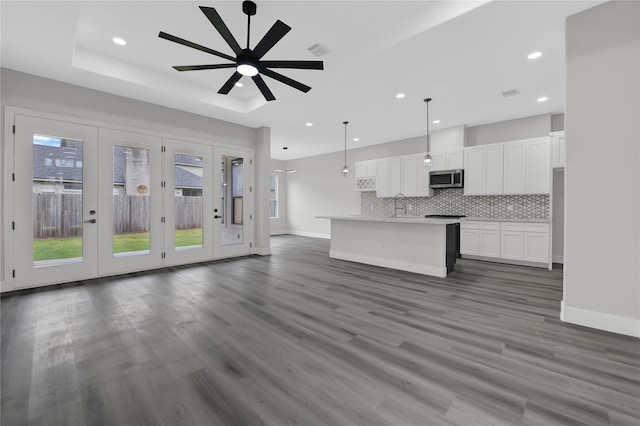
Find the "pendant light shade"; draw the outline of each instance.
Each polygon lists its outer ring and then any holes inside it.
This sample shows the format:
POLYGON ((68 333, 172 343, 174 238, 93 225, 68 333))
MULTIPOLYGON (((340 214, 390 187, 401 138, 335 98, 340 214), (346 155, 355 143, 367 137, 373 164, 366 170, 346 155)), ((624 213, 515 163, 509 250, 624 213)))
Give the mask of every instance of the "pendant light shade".
POLYGON ((347 121, 343 121, 344 127, 344 165, 341 171, 342 175, 345 177, 347 177, 349 173, 349 169, 348 169, 346 156, 347 146, 347 126, 349 122, 347 121))
POLYGON ((427 167, 431 167, 433 162, 432 163, 432 159, 430 155, 430 141, 429 120, 429 102, 433 99, 429 98, 427 98, 423 100, 427 105, 427 133, 426 137, 427 139, 426 154, 424 158, 424 166, 427 167))

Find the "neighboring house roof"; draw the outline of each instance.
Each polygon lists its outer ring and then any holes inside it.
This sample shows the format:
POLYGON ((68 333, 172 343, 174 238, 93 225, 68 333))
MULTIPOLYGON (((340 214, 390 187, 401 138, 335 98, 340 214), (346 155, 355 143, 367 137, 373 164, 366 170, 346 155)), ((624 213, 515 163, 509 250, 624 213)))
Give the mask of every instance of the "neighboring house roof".
MULTIPOLYGON (((55 179, 62 179, 62 181, 82 181, 82 161, 83 157, 82 142, 70 140, 66 140, 66 147, 59 147, 33 144, 33 155, 34 179, 46 180, 55 179)), ((197 188, 202 188, 202 177, 190 172, 182 167, 175 167, 176 187, 197 188)), ((125 184, 125 147, 114 146, 114 184, 125 184)), ((197 157, 190 155, 176 154, 175 162, 188 165, 187 167, 202 167, 202 160, 197 157)))

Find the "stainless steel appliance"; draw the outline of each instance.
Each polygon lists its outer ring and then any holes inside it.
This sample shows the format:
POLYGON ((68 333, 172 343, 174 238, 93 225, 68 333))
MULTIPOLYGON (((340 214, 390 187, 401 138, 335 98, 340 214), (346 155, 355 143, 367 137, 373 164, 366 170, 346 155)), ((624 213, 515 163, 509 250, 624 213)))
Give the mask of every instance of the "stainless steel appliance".
POLYGON ((464 170, 460 169, 453 170, 449 170, 435 171, 430 172, 430 188, 436 188, 434 189, 445 188, 462 188, 464 184, 464 170))
MULTIPOLYGON (((452 272, 457 258, 460 258, 460 223, 446 225, 446 261, 447 273, 452 272)), ((465 215, 426 215, 425 218, 433 218, 456 219, 465 217, 465 215)))

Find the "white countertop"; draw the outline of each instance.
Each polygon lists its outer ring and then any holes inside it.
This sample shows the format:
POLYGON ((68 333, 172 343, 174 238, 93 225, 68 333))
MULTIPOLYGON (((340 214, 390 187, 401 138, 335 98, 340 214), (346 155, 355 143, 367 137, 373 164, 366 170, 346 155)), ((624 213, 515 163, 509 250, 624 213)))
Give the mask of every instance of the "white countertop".
POLYGON ((430 225, 445 225, 449 224, 460 223, 460 219, 446 218, 427 218, 420 216, 408 216, 386 217, 351 215, 347 215, 345 216, 315 216, 319 218, 337 220, 357 221, 378 222, 401 223, 429 224, 430 225))
POLYGON ((516 222, 539 223, 549 223, 552 221, 549 219, 539 219, 517 218, 496 218, 474 217, 464 217, 461 221, 474 221, 497 222, 516 222))
POLYGON ((463 221, 507 222, 516 222, 539 223, 550 223, 551 219, 537 219, 515 218, 497 218, 475 217, 466 217, 458 219, 452 218, 427 218, 420 216, 409 216, 387 217, 352 215, 345 215, 343 216, 316 216, 316 218, 327 219, 376 222, 407 223, 429 224, 440 225, 459 223, 463 221))

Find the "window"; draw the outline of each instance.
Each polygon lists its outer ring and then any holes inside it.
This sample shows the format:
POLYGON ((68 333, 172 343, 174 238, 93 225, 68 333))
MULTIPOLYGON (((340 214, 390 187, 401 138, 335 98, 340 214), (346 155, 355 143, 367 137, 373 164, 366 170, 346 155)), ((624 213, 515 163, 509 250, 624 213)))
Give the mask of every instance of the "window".
POLYGON ((270 175, 270 218, 278 218, 278 176, 274 175, 270 175))

